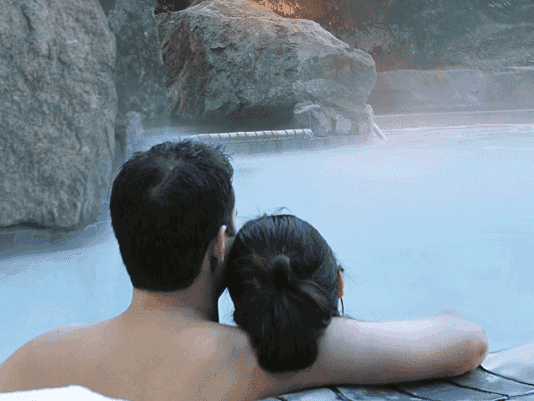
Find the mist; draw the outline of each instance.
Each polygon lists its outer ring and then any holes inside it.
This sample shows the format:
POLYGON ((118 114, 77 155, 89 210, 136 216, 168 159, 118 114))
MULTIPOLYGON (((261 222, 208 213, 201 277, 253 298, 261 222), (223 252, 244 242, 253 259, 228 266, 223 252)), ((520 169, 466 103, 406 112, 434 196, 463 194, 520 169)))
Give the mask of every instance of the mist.
MULTIPOLYGON (((425 317, 450 309, 457 310, 485 328, 492 351, 509 347, 531 339, 534 328, 531 306, 534 302, 534 295, 529 284, 534 278, 532 259, 534 248, 534 178, 529 172, 534 170, 534 129, 532 125, 503 125, 387 131, 389 141, 375 141, 368 144, 309 150, 288 149, 268 154, 234 154, 231 159, 235 170, 234 182, 239 229, 249 218, 284 207, 284 212, 293 214, 312 224, 327 240, 345 269, 345 314, 360 320, 392 320, 425 317)), ((103 220, 71 239, 52 243, 44 241, 38 234, 21 231, 8 242, 1 243, 0 276, 1 311, 0 332, 0 362, 32 338, 56 327, 89 323, 112 317, 127 309, 133 291, 108 219, 103 220)), ((232 303, 225 293, 219 301, 220 321, 232 325, 232 303)), ((150 138, 141 148, 145 149, 160 140, 178 138, 175 134, 150 138)))

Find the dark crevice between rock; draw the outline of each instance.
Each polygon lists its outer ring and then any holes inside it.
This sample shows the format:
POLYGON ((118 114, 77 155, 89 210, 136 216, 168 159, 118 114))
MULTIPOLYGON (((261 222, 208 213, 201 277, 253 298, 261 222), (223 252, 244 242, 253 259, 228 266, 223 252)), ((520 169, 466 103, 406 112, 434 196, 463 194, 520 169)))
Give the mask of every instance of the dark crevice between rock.
MULTIPOLYGON (((238 131, 257 131, 298 128, 308 128, 306 127, 293 127, 293 109, 284 107, 254 107, 248 108, 242 107, 226 116, 222 113, 213 114, 206 117, 206 121, 199 122, 193 119, 179 119, 174 117, 171 122, 171 126, 177 128, 187 126, 191 126, 197 129, 203 129, 203 133, 235 132, 238 131)), ((178 109, 178 104, 173 111, 173 116, 175 116, 178 109)))
POLYGON ((333 386, 329 387, 326 387, 330 390, 335 394, 336 400, 345 401, 352 401, 351 399, 347 397, 337 388, 333 386))

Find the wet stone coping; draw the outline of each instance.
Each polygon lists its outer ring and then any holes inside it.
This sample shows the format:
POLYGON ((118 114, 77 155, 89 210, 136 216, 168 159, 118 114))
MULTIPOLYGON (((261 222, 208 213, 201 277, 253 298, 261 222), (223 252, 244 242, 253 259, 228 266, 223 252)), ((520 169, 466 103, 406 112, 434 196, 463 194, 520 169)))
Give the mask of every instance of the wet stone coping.
POLYGON ((500 375, 480 367, 474 371, 451 379, 443 379, 379 386, 339 386, 314 389, 267 399, 263 401, 353 401, 359 400, 370 401, 417 401, 424 400, 447 401, 502 401, 506 400, 523 401, 534 401, 534 382, 531 383, 500 375))

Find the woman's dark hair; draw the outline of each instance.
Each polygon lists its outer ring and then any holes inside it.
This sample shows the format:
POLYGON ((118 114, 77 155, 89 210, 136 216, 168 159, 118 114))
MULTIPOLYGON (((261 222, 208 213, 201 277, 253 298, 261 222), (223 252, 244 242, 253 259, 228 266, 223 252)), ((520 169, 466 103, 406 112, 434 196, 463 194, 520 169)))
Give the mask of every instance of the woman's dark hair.
POLYGON ((270 373, 303 369, 313 364, 317 358, 319 338, 334 316, 339 316, 337 311, 338 297, 337 286, 339 266, 329 245, 314 227, 293 215, 264 215, 246 223, 238 232, 229 255, 226 277, 229 292, 235 307, 234 322, 247 333, 256 352, 259 365, 270 373))
POLYGON ((231 236, 235 235, 232 214, 235 204, 235 197, 232 185, 233 168, 219 146, 215 147, 199 142, 184 141, 176 143, 167 142, 154 146, 148 151, 135 153, 122 167, 113 183, 110 201, 111 222, 118 242, 122 258, 134 287, 151 291, 170 292, 189 287, 199 274, 203 259, 211 242, 222 225, 226 225, 231 236))

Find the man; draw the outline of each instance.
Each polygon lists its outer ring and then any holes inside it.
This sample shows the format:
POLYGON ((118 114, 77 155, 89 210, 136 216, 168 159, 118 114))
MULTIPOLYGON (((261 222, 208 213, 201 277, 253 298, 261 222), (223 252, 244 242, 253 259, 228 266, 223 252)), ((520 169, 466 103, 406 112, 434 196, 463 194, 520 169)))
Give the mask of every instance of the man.
POLYGON ((125 163, 114 182, 110 202, 111 220, 123 260, 134 287, 132 303, 125 312, 109 320, 88 325, 63 327, 41 335, 23 346, 0 366, 0 392, 81 385, 106 396, 130 400, 256 400, 312 387, 345 383, 375 384, 456 375, 473 369, 481 363, 487 350, 487 340, 480 327, 458 316, 439 316, 419 321, 376 323, 335 318, 322 336, 318 360, 307 370, 274 375, 260 369, 245 333, 238 328, 217 324, 217 300, 224 289, 225 262, 235 233, 235 198, 232 184, 233 168, 221 150, 201 143, 183 142, 160 144, 145 152, 138 152, 125 163))

